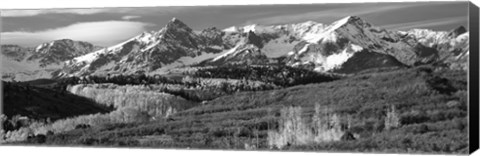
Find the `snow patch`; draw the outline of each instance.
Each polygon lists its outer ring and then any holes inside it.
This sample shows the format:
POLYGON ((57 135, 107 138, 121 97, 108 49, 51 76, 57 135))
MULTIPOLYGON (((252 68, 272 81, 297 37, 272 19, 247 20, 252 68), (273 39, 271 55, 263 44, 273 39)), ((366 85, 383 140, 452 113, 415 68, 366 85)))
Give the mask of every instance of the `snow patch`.
POLYGON ((222 54, 219 54, 221 55, 216 57, 211 61, 216 61, 227 56, 229 56, 229 55, 234 53, 235 51, 236 53, 237 48, 239 48, 241 44, 242 43, 238 44, 233 48, 227 51, 222 54))
POLYGON ((304 47, 297 53, 300 55, 307 51, 308 50, 308 46, 311 44, 305 44, 304 47))
POLYGON ((227 32, 238 32, 238 28, 235 26, 231 26, 233 27, 229 27, 222 30, 222 31, 227 32))
POLYGON ((340 66, 348 60, 353 54, 351 53, 347 53, 347 48, 340 53, 331 55, 326 58, 326 61, 324 66, 326 70, 330 70, 336 68, 340 66))
POLYGON ((351 15, 340 20, 333 23, 329 26, 323 29, 321 32, 317 33, 306 33, 302 38, 306 41, 310 43, 317 43, 320 41, 326 42, 324 41, 336 42, 338 36, 335 30, 346 24, 351 17, 351 15))
POLYGON ((254 25, 248 25, 243 27, 243 32, 246 33, 251 32, 249 31, 255 32, 255 28, 257 27, 257 24, 252 24, 254 25))
MULTIPOLYGON (((129 42, 134 40, 138 38, 136 37, 131 39, 130 39, 114 46, 109 47, 101 49, 91 53, 77 57, 71 60, 75 63, 86 63, 88 64, 92 62, 97 59, 100 54, 104 54, 117 52, 122 49, 122 46, 129 42)), ((66 61, 67 64, 71 63, 69 62, 71 61, 66 61)))
POLYGON ((469 39, 469 33, 467 32, 465 33, 464 33, 456 37, 455 40, 458 42, 462 42, 469 39))
POLYGON ((351 44, 351 46, 352 50, 356 52, 359 51, 363 50, 363 47, 353 44, 351 44))
POLYGON ((347 23, 348 23, 349 19, 353 17, 352 16, 348 16, 344 18, 335 22, 331 25, 330 30, 338 29, 339 28, 347 23))

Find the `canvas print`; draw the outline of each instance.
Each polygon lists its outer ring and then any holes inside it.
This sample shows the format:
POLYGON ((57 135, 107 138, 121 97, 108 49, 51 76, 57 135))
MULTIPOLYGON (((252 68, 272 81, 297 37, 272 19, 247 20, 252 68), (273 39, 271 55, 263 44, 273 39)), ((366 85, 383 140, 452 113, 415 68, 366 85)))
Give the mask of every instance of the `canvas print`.
POLYGON ((2 105, 0 141, 3 145, 186 149, 336 152, 464 154, 469 153, 468 94, 469 23, 468 2, 422 2, 262 5, 216 6, 178 6, 119 8, 78 8, 23 10, 1 10, 1 38, 2 105))

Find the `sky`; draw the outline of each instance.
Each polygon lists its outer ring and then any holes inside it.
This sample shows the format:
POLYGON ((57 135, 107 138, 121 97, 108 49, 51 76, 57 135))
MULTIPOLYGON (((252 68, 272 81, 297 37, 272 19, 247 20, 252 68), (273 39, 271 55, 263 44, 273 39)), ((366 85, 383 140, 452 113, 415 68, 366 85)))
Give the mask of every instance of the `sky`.
POLYGON ((354 3, 332 4, 262 5, 212 6, 177 6, 165 7, 105 8, 69 9, 10 10, 1 10, 1 23, 0 44, 16 44, 28 47, 34 47, 42 43, 60 39, 70 39, 89 42, 101 46, 111 46, 135 36, 145 31, 158 31, 163 27, 174 17, 182 21, 196 31, 210 27, 225 28, 232 26, 240 26, 252 24, 268 25, 294 23, 313 21, 328 24, 347 16, 354 15, 360 17, 373 25, 388 29, 401 30, 406 30, 414 28, 422 28, 440 31, 447 31, 462 25, 468 28, 468 2, 416 2, 400 3, 384 2, 382 3, 354 3))

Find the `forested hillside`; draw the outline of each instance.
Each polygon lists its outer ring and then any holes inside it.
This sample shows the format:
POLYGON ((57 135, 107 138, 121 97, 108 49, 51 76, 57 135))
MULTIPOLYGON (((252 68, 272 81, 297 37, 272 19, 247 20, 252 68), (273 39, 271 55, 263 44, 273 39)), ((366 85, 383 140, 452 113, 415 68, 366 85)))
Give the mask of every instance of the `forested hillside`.
POLYGON ((466 153, 468 147, 467 130, 467 99, 465 72, 446 69, 436 69, 428 66, 409 69, 376 69, 364 72, 342 80, 312 85, 301 85, 278 90, 242 92, 217 98, 202 105, 178 112, 166 120, 152 121, 144 123, 113 124, 109 126, 63 132, 47 137, 46 143, 54 145, 68 145, 131 146, 238 149, 270 149, 347 151, 414 152, 466 153), (291 121, 296 121, 293 126, 291 121))

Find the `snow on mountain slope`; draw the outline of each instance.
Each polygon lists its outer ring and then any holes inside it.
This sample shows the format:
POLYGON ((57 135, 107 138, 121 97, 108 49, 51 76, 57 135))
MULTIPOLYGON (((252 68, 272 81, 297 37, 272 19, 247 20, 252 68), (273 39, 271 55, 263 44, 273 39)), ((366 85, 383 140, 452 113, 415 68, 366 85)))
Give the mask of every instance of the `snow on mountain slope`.
POLYGON ((278 30, 274 25, 270 26, 259 25, 257 24, 254 24, 250 25, 246 25, 242 27, 238 27, 234 26, 223 29, 222 31, 230 33, 247 33, 251 31, 255 33, 274 33, 278 31, 278 30))
POLYGON ((323 41, 330 41, 335 42, 337 38, 338 38, 336 33, 334 33, 335 30, 344 25, 353 17, 349 16, 347 17, 346 17, 333 23, 325 28, 319 33, 308 33, 302 38, 308 42, 313 43, 317 43, 322 40, 323 41))
POLYGON ((69 39, 63 39, 61 40, 57 40, 47 43, 42 44, 36 47, 34 52, 27 59, 27 61, 38 61, 41 66, 46 66, 52 64, 60 64, 65 61, 69 60, 75 57, 84 55, 95 50, 100 49, 100 47, 91 44, 87 42, 78 41, 74 41, 69 39))
MULTIPOLYGON (((410 37, 404 33, 400 32, 391 31, 375 27, 358 17, 354 16, 348 16, 333 23, 322 30, 317 34, 307 35, 304 42, 300 42, 289 56, 287 64, 294 66, 307 66, 314 69, 327 71, 339 67, 340 64, 353 55, 352 54, 366 48, 372 52, 390 55, 402 63, 408 65, 412 65, 420 63, 428 63, 438 59, 438 54, 436 50, 432 48, 424 46, 414 38, 410 37), (326 61, 332 55, 334 61, 326 61), (308 51, 303 49, 308 46, 308 51)), ((425 33, 417 32, 422 35, 425 33)))
POLYGON ((200 64, 207 65, 211 65, 234 64, 263 64, 268 63, 267 56, 265 52, 270 52, 267 50, 263 50, 264 46, 269 44, 271 40, 272 41, 277 41, 278 37, 268 35, 272 32, 264 32, 266 33, 257 32, 263 36, 257 35, 252 29, 250 31, 241 36, 234 47, 229 50, 214 58, 204 61, 200 64))
POLYGON ((458 69, 467 69, 468 65, 469 41, 469 33, 462 25, 450 31, 436 31, 425 29, 414 29, 402 33, 416 39, 422 44, 434 48, 438 51, 439 56, 439 60, 441 60, 448 64, 450 67, 458 69))
POLYGON ((451 32, 439 32, 428 30, 416 29, 408 31, 391 31, 373 26, 357 16, 348 16, 328 25, 311 21, 299 23, 265 26, 256 24, 241 26, 234 26, 220 30, 214 28, 208 28, 201 31, 194 31, 182 22, 175 18, 170 21, 166 26, 158 31, 145 32, 115 46, 109 47, 66 61, 67 66, 62 75, 80 75, 114 73, 135 73, 139 71, 150 73, 166 71, 180 66, 197 65, 215 65, 244 63, 249 64, 266 63, 273 59, 282 57, 285 64, 292 66, 303 67, 318 71, 334 71, 340 68, 354 56, 356 56, 355 60, 364 60, 360 57, 372 56, 374 61, 363 67, 370 67, 370 65, 396 65, 400 64, 411 65, 430 63, 441 60, 452 62, 453 58, 457 61, 465 58, 468 53, 468 35, 464 35, 466 30, 459 28, 451 32), (360 55, 354 55, 358 52, 366 50, 370 53, 360 55), (380 62, 391 62, 386 64, 380 62))
POLYGON ((232 48, 245 43, 242 43, 248 35, 251 32, 257 36, 259 41, 255 41, 261 53, 269 58, 275 58, 287 55, 287 53, 291 52, 295 45, 301 41, 320 32, 325 26, 322 24, 311 21, 307 21, 307 22, 291 24, 275 25, 266 26, 257 24, 247 25, 242 27, 238 27, 234 26, 221 30, 226 33, 224 37, 225 44, 230 46, 232 48))
POLYGON ((213 58, 212 61, 216 61, 220 59, 224 58, 230 55, 234 55, 235 52, 239 52, 237 50, 242 44, 240 43, 238 44, 233 48, 226 51, 220 54, 220 55, 213 58))
POLYGON ((233 26, 226 28, 221 31, 228 32, 238 32, 239 31, 237 27, 236 26, 233 26))
POLYGON ((67 70, 62 74, 63 76, 114 73, 122 73, 151 72, 166 67, 170 68, 176 64, 189 65, 179 62, 181 58, 193 58, 206 53, 217 53, 221 52, 223 48, 221 44, 221 31, 214 28, 210 28, 203 31, 194 31, 178 19, 173 18, 167 25, 158 31, 146 32, 132 38, 112 47, 108 47, 86 55, 78 57, 66 62, 67 66, 67 70))
POLYGON ((116 45, 98 50, 87 54, 85 55, 79 56, 65 62, 68 65, 75 63, 83 63, 88 64, 92 62, 102 55, 113 54, 116 52, 120 52, 124 45, 127 43, 138 39, 141 35, 134 38, 128 40, 116 45))
POLYGON ((41 78, 52 78, 52 73, 60 70, 63 66, 63 61, 71 59, 77 56, 80 56, 100 48, 89 43, 80 41, 75 41, 68 39, 64 39, 60 40, 56 40, 46 43, 41 44, 33 48, 26 48, 15 45, 2 45, 2 63, 3 67, 2 72, 2 78, 7 80, 13 78, 16 80, 23 81, 41 78))
POLYGON ((269 58, 275 58, 283 56, 285 56, 289 53, 287 52, 291 52, 294 46, 300 42, 299 40, 291 40, 289 36, 287 35, 283 35, 277 38, 278 39, 271 40, 267 42, 263 45, 262 52, 263 53, 269 58))

